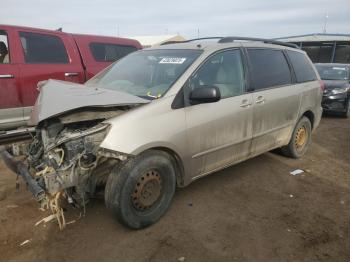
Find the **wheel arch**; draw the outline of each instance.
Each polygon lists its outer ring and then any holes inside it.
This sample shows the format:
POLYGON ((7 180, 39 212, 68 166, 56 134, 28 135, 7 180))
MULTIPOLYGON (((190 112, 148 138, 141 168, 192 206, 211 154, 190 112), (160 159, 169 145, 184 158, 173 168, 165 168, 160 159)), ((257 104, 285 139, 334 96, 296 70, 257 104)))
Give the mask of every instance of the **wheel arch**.
POLYGON ((185 184, 184 180, 184 176, 185 172, 183 162, 179 154, 172 149, 167 147, 161 146, 157 146, 155 147, 149 148, 139 153, 139 154, 143 153, 147 151, 155 150, 160 151, 167 153, 170 157, 174 165, 176 174, 176 182, 178 187, 183 187, 185 184))
POLYGON ((315 114, 310 110, 308 110, 304 112, 301 116, 301 117, 303 116, 307 117, 310 121, 312 130, 314 129, 315 118, 315 114))

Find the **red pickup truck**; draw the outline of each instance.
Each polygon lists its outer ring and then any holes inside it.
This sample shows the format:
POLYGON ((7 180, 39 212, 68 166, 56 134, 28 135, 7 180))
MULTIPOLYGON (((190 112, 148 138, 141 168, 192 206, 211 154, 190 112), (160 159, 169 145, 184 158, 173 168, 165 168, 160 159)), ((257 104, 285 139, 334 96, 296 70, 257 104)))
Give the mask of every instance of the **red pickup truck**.
POLYGON ((25 125, 38 94, 37 85, 39 81, 50 79, 56 79, 74 82, 83 83, 101 70, 117 60, 131 52, 141 49, 141 45, 138 41, 130 39, 89 35, 72 34, 63 32, 31 28, 15 26, 0 25, 0 131, 14 128, 25 125))

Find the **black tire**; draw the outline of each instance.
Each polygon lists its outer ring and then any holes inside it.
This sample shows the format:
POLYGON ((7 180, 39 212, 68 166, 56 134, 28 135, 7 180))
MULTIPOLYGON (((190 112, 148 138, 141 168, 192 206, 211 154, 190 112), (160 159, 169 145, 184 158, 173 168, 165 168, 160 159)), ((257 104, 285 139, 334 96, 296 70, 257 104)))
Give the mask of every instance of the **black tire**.
POLYGON ((312 129, 310 120, 307 117, 303 116, 298 122, 295 127, 293 131, 291 139, 288 145, 285 146, 281 148, 282 153, 286 156, 293 158, 299 158, 303 156, 308 149, 309 146, 311 142, 311 133, 312 129), (306 138, 300 140, 300 132, 306 132, 305 137, 306 138), (304 143, 299 143, 302 142, 304 143))
POLYGON ((175 191, 176 183, 176 176, 174 166, 170 156, 165 152, 154 150, 150 150, 143 153, 121 166, 116 167, 109 176, 106 184, 105 195, 105 202, 108 209, 110 209, 119 222, 128 227, 134 229, 139 229, 147 227, 159 220, 166 212, 169 207, 175 191))
POLYGON ((346 105, 346 110, 344 114, 343 113, 344 118, 349 118, 350 116, 350 98, 349 98, 346 105))

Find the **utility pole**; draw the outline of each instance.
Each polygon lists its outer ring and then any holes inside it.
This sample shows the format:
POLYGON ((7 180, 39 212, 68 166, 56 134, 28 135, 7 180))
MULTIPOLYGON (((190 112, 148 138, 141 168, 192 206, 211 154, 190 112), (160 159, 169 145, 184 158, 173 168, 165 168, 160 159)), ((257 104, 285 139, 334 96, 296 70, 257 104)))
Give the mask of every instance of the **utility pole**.
POLYGON ((324 22, 323 33, 326 34, 327 30, 327 24, 328 16, 328 12, 325 13, 324 22))
POLYGON ((199 27, 197 30, 197 38, 199 38, 200 32, 199 27))
POLYGON ((117 37, 121 36, 120 35, 119 26, 118 24, 116 25, 117 29, 116 27, 117 31, 117 37))

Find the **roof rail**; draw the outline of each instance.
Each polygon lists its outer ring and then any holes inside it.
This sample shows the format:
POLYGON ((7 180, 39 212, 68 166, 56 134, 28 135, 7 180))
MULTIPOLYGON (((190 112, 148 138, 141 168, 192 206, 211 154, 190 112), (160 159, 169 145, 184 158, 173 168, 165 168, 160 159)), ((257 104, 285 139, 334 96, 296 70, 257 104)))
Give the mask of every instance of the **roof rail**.
POLYGON ((172 44, 183 43, 184 41, 179 40, 181 41, 171 40, 169 41, 167 41, 160 44, 161 45, 167 45, 172 44))
POLYGON ((186 43, 196 41, 204 40, 217 39, 221 39, 225 37, 204 37, 202 38, 196 38, 187 40, 179 41, 167 41, 163 43, 159 44, 162 45, 172 44, 179 43, 186 43))
MULTIPOLYGON (((185 43, 197 41, 204 40, 218 39, 218 43, 229 43, 233 42, 237 40, 246 41, 257 41, 269 44, 274 44, 288 47, 300 49, 298 45, 291 43, 284 42, 270 39, 258 38, 248 37, 244 37, 230 36, 228 37, 209 37, 197 38, 181 41, 177 41, 176 43, 185 43)), ((162 44, 160 45, 167 45, 165 44, 175 43, 175 40, 174 42, 170 41, 162 44)))
POLYGON ((187 43, 185 42, 190 42, 204 40, 218 39, 222 39, 226 37, 204 37, 202 38, 196 38, 183 41, 183 42, 187 43))
POLYGON ((217 42, 220 43, 228 43, 233 42, 237 40, 248 41, 259 41, 264 43, 273 44, 289 47, 294 48, 300 48, 296 44, 283 42, 270 39, 259 38, 245 37, 239 37, 233 36, 231 37, 226 37, 222 38, 217 42))

